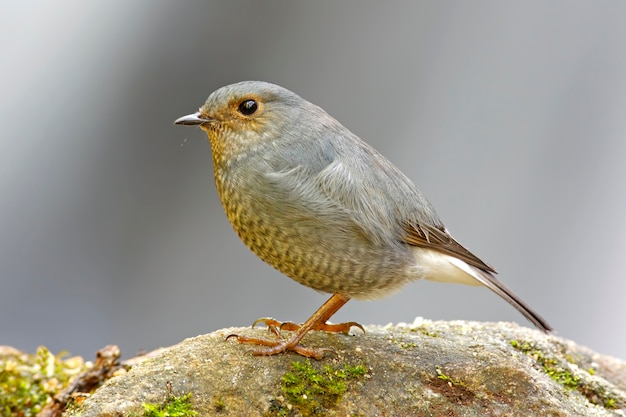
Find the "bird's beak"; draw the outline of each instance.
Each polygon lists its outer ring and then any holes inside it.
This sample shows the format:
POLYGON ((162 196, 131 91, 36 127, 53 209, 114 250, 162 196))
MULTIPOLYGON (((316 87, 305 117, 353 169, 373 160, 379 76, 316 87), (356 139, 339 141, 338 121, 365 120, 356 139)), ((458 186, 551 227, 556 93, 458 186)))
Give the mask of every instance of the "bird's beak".
POLYGON ((207 123, 212 120, 207 118, 202 118, 200 112, 195 112, 197 113, 190 114, 179 118, 174 121, 174 124, 183 125, 201 125, 207 123))

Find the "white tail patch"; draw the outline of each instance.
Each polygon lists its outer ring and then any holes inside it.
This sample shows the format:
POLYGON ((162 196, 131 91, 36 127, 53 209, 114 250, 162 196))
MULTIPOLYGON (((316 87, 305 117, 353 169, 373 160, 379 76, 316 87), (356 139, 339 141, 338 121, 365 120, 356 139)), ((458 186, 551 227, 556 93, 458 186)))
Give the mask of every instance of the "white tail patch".
POLYGON ((414 251, 416 263, 415 267, 423 279, 446 283, 454 283, 477 286, 478 285, 485 285, 482 278, 475 269, 460 259, 451 256, 431 249, 423 248, 415 248, 414 251))
POLYGON ((446 259, 456 267, 461 270, 475 280, 476 282, 472 283, 468 283, 468 285, 487 285, 484 276, 480 273, 478 269, 457 258, 450 256, 446 255, 448 259, 446 259))

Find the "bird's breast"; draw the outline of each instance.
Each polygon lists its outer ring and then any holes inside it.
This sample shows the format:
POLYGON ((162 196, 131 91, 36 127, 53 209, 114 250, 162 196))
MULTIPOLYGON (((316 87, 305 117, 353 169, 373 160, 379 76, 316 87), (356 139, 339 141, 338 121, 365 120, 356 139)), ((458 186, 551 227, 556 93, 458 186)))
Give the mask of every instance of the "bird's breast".
POLYGON ((305 206, 295 207, 286 200, 277 199, 276 195, 259 185, 259 180, 228 175, 218 169, 215 173, 217 190, 226 214, 232 226, 244 244, 262 260, 296 281, 317 290, 330 293, 341 293, 356 298, 377 298, 398 288, 407 281, 418 278, 407 275, 410 254, 398 248, 376 245, 366 239, 362 232, 340 213, 316 213, 305 206))

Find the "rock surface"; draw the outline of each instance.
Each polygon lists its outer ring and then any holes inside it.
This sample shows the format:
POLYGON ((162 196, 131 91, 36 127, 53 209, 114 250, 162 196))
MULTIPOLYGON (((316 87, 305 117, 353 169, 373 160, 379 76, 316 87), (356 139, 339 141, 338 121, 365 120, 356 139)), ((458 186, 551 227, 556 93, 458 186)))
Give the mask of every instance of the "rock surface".
POLYGON ((595 353, 570 341, 509 323, 433 322, 417 319, 412 325, 382 326, 366 326, 366 335, 357 331, 350 335, 310 332, 303 341, 307 346, 330 347, 337 353, 318 362, 290 353, 267 357, 256 357, 247 353, 249 346, 223 340, 231 333, 260 337, 273 337, 262 329, 230 328, 185 340, 140 363, 124 374, 111 379, 101 387, 71 415, 83 417, 100 416, 142 415, 142 403, 161 403, 171 396, 180 396, 191 393, 190 401, 198 416, 298 416, 302 415, 363 416, 623 416, 626 409, 626 362, 595 353))

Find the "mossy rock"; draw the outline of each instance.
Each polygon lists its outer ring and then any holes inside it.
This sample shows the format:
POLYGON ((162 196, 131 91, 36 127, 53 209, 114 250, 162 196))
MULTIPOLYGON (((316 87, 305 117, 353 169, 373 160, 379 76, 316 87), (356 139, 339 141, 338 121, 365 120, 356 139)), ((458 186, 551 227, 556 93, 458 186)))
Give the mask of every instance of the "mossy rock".
POLYGON ((435 416, 444 415, 467 416, 504 415, 544 416, 621 416, 626 408, 626 363, 613 358, 596 354, 569 341, 509 323, 435 322, 420 320, 411 325, 391 326, 365 326, 366 334, 356 332, 352 335, 311 332, 303 341, 305 345, 332 348, 336 353, 319 361, 309 360, 292 353, 263 357, 248 354, 249 347, 224 338, 232 333, 255 337, 271 337, 261 329, 231 328, 185 340, 140 363, 124 374, 110 379, 71 414, 76 417, 141 415, 144 404, 158 404, 173 396, 187 395, 194 411, 203 416, 301 416, 318 415, 341 416, 435 416))

